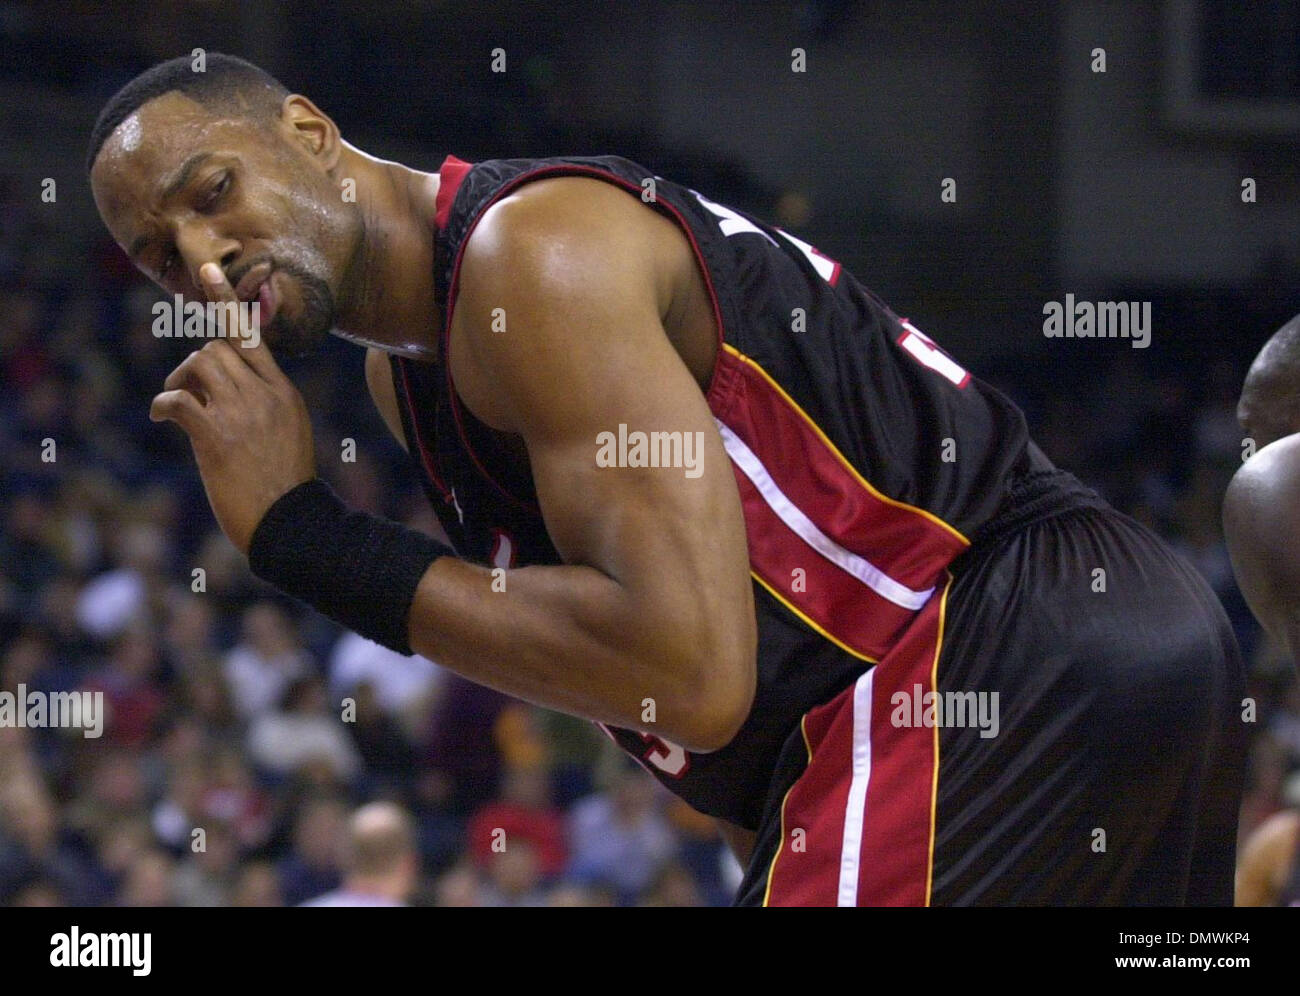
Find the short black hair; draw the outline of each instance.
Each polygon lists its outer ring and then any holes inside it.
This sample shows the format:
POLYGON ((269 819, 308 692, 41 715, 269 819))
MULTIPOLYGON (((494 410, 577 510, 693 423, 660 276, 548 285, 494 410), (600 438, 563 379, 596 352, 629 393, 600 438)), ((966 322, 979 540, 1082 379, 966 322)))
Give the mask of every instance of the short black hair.
POLYGON ((179 91, 206 107, 234 109, 251 118, 268 121, 277 117, 289 90, 274 77, 258 67, 237 57, 215 52, 203 54, 202 72, 195 69, 197 54, 182 56, 157 64, 134 78, 118 91, 102 109, 92 129, 85 169, 90 172, 103 145, 111 134, 124 120, 149 101, 171 91, 179 91))
POLYGON ((1271 336, 1254 359, 1248 371, 1244 388, 1257 396, 1259 400, 1275 404, 1284 400, 1293 407, 1300 396, 1300 314, 1288 321, 1271 336))

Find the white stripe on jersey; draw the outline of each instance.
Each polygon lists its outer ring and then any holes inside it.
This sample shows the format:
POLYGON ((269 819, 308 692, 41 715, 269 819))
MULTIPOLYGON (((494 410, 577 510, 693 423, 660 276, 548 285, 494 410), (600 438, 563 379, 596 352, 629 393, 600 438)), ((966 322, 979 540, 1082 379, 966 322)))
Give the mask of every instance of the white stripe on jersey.
POLYGON ((892 578, 865 558, 842 547, 824 533, 782 492, 758 457, 731 429, 715 418, 729 457, 753 484, 766 503, 787 526, 817 552, 882 597, 903 608, 915 611, 923 607, 932 595, 934 588, 918 591, 911 589, 892 578))

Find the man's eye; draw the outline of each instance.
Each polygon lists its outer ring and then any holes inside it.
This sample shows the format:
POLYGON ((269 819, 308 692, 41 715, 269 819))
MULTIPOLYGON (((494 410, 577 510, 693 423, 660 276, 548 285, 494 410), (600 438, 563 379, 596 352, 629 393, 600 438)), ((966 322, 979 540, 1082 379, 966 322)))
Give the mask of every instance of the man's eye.
POLYGON ((160 277, 165 278, 169 275, 178 259, 178 254, 173 251, 166 258, 159 272, 160 277))
POLYGON ((230 174, 226 172, 219 181, 210 190, 204 201, 204 207, 211 207, 225 193, 229 186, 231 181, 230 174))

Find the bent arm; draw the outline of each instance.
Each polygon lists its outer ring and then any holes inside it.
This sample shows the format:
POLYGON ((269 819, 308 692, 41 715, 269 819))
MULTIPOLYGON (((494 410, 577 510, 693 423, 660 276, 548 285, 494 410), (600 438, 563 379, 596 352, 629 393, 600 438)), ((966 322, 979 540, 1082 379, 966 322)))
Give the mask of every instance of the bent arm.
POLYGON ((434 561, 419 585, 409 618, 410 646, 473 680, 542 705, 605 723, 651 731, 694 751, 717 750, 730 741, 748 714, 754 691, 756 637, 746 538, 734 476, 704 396, 667 338, 660 317, 656 262, 638 213, 655 217, 635 200, 595 180, 540 181, 490 209, 467 246, 451 339, 451 370, 462 398, 484 422, 524 439, 548 532, 565 566, 524 567, 494 578, 492 570, 447 557, 434 561), (698 447, 699 475, 680 467, 603 467, 597 458, 604 432, 617 436, 621 424, 631 431, 680 433, 698 447), (494 316, 504 316, 505 331, 493 331, 494 316))

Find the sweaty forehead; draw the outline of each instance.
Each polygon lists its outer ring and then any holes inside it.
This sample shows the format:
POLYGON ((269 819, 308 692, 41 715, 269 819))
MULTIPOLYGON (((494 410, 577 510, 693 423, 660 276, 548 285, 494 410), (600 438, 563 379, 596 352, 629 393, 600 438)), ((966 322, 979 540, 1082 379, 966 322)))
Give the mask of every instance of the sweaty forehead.
POLYGON ((122 121, 106 139, 95 162, 92 175, 95 179, 107 179, 122 173, 159 174, 171 160, 183 160, 188 150, 193 151, 222 119, 192 99, 175 90, 147 102, 122 121))
POLYGON ((206 107, 178 91, 171 91, 145 103, 114 129, 99 152, 92 170, 91 178, 97 202, 110 227, 152 200, 190 157, 199 152, 238 151, 248 147, 257 131, 248 119, 206 107))

